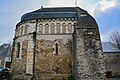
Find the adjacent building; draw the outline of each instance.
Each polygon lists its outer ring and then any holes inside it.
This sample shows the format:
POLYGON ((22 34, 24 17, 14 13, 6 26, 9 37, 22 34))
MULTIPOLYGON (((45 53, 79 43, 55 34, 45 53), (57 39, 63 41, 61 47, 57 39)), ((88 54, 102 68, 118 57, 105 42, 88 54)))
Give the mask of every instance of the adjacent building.
POLYGON ((103 51, 105 58, 105 64, 106 72, 110 74, 109 75, 117 77, 120 76, 120 49, 117 48, 117 46, 110 42, 102 42, 103 51))
POLYGON ((4 44, 0 46, 0 66, 2 66, 10 68, 11 66, 11 45, 9 44, 4 44))

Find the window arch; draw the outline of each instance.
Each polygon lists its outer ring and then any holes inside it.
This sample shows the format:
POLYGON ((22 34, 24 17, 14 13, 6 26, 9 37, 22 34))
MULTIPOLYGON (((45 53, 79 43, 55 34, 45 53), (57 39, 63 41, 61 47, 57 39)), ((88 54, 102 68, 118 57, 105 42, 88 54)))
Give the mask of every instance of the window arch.
POLYGON ((72 23, 68 23, 68 32, 71 33, 72 31, 72 23))
POLYGON ((49 32, 49 25, 47 24, 45 24, 45 34, 48 34, 49 32))
POLYGON ((19 36, 21 36, 21 28, 19 28, 19 36))
POLYGON ((23 35, 23 25, 21 28, 21 35, 23 35))
POLYGON ((28 25, 25 26, 24 34, 27 34, 28 25))
POLYGON ((54 23, 51 23, 51 33, 55 33, 55 27, 54 23))
POLYGON ((60 33, 60 23, 57 23, 56 28, 56 33, 60 33))
POLYGON ((41 23, 39 26, 39 33, 43 33, 43 25, 41 23))
POLYGON ((16 33, 16 35, 17 37, 19 32, 17 28, 16 33))
POLYGON ((16 57, 16 58, 20 58, 20 42, 18 42, 17 45, 16 57))
POLYGON ((62 26, 62 32, 65 33, 66 33, 66 23, 63 23, 62 26))

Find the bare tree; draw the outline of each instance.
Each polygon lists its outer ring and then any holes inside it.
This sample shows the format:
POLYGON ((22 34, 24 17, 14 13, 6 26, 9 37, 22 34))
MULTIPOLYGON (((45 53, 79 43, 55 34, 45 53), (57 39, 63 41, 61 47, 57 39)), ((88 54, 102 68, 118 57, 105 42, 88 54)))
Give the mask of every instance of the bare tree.
POLYGON ((115 46, 116 47, 119 49, 120 49, 120 31, 117 30, 113 32, 110 36, 110 42, 112 42, 115 46))

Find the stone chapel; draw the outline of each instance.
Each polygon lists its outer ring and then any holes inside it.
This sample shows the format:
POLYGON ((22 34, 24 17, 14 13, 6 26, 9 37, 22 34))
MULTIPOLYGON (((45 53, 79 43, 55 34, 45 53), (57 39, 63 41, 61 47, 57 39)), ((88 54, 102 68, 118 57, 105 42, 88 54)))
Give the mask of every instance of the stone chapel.
POLYGON ((22 78, 23 80, 27 80, 29 75, 30 77, 34 76, 37 80, 51 80, 53 77, 57 80, 68 80, 69 77, 72 77, 72 80, 105 80, 104 73, 105 71, 103 57, 102 48, 100 39, 100 35, 98 26, 94 18, 84 10, 78 7, 54 7, 52 8, 41 8, 35 11, 24 14, 21 18, 21 20, 16 26, 12 52, 12 66, 13 78, 22 78))

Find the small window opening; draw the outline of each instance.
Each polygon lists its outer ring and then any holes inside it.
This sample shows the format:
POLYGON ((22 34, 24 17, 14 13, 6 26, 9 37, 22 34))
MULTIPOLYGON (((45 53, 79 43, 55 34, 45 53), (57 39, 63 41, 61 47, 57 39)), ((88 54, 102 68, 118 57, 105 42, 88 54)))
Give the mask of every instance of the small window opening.
POLYGON ((18 41, 17 45, 17 49, 16 58, 19 58, 20 56, 20 43, 18 41))
POLYGON ((55 43, 55 54, 58 55, 58 43, 55 43))

